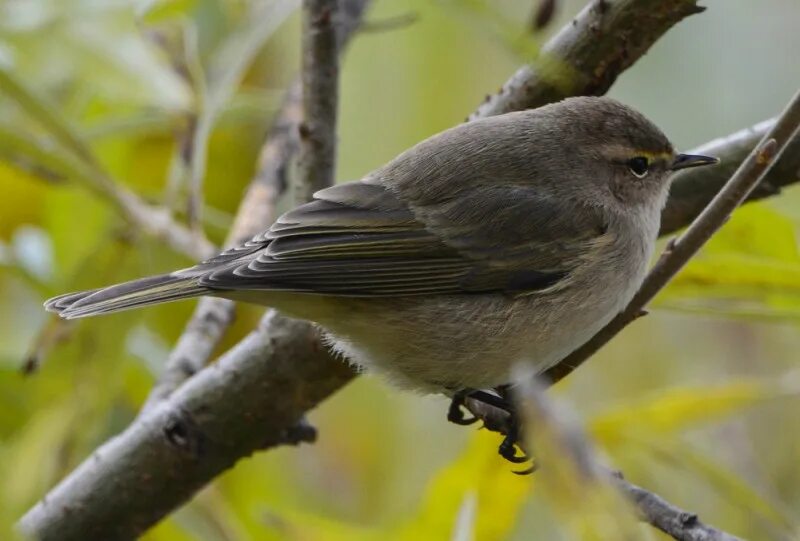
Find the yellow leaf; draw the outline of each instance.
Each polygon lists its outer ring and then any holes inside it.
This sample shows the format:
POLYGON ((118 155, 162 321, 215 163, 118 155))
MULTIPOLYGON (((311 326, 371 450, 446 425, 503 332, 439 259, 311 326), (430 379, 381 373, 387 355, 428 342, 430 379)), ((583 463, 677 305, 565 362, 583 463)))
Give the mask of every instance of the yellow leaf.
POLYGON ((800 317, 800 256, 798 242, 792 222, 765 204, 755 204, 738 209, 732 219, 708 244, 698 256, 693 258, 656 300, 657 304, 679 309, 755 317, 800 317))
POLYGON ((486 431, 477 431, 461 456, 454 462, 439 472, 430 482, 417 514, 400 527, 393 538, 399 540, 436 539, 451 539, 456 531, 460 513, 464 513, 465 503, 474 498, 472 518, 474 522, 473 540, 478 541, 504 540, 515 524, 520 509, 531 489, 531 478, 514 475, 510 464, 498 455, 497 449, 501 439, 497 434, 486 431))
POLYGON ((171 516, 167 519, 160 522, 155 527, 148 531, 141 537, 141 541, 194 541, 197 539, 190 532, 180 526, 179 522, 176 518, 171 516))
POLYGON ((47 189, 45 182, 3 161, 0 161, 0 192, 3 196, 0 200, 0 238, 9 239, 13 231, 21 224, 33 224, 39 221, 43 210, 42 205, 43 197, 47 189))
POLYGON ((523 400, 522 407, 528 422, 527 432, 530 446, 534 451, 536 463, 542 465, 536 473, 536 481, 541 499, 554 513, 557 526, 565 538, 583 541, 591 541, 640 539, 639 526, 630 504, 610 482, 595 455, 592 443, 586 439, 576 420, 572 420, 567 412, 561 412, 556 400, 549 405, 543 400, 533 398, 523 400))
POLYGON ((722 465, 716 457, 712 458, 697 450, 688 441, 676 440, 668 442, 660 440, 646 443, 651 455, 675 468, 689 471, 693 477, 701 477, 729 502, 737 506, 751 518, 756 518, 788 531, 796 531, 799 526, 793 517, 791 510, 785 508, 778 499, 765 496, 739 476, 722 465))
POLYGON ((665 434, 722 418, 761 401, 774 397, 777 391, 769 385, 759 381, 741 380, 731 382, 721 386, 706 386, 673 388, 662 391, 635 402, 628 402, 594 417, 589 424, 589 430, 595 439, 607 447, 612 447, 627 439, 637 439, 637 435, 665 434))
POLYGON ((145 24, 153 24, 162 22, 182 16, 184 16, 194 8, 197 0, 138 0, 136 3, 136 14, 145 24))
POLYGON ((773 209, 767 201, 744 206, 736 210, 729 222, 719 231, 703 249, 704 254, 711 257, 721 254, 747 254, 776 260, 800 262, 800 257, 793 224, 790 219, 773 209))
POLYGON ((263 513, 264 530, 265 534, 258 537, 264 541, 378 541, 386 538, 380 532, 358 525, 296 510, 290 510, 274 512, 270 510, 263 513))

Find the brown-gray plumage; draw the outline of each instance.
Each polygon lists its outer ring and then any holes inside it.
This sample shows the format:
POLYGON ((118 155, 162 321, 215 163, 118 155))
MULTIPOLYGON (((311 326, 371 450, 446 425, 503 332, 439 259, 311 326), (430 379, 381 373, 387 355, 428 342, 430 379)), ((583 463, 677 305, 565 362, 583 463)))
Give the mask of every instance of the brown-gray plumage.
POLYGON ((668 139, 642 115, 608 98, 574 98, 538 109, 487 118, 453 128, 420 143, 360 181, 335 186, 315 193, 315 200, 283 215, 267 232, 191 268, 107 288, 61 296, 47 302, 46 307, 66 318, 77 318, 197 295, 213 295, 267 305, 318 323, 327 333, 331 344, 361 366, 374 366, 404 386, 432 390, 488 387, 507 382, 511 363, 526 359, 542 371, 587 339, 626 305, 642 281, 654 245, 661 211, 667 197, 669 169, 711 163, 710 158, 676 156, 668 139))

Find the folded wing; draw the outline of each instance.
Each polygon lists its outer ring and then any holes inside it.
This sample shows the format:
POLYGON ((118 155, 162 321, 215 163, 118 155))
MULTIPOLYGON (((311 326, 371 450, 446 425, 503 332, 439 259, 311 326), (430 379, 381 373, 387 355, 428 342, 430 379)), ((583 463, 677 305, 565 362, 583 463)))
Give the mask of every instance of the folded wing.
POLYGON ((463 194, 458 202, 407 204, 380 183, 354 182, 322 190, 315 195, 315 200, 286 213, 266 232, 237 247, 182 272, 199 278, 199 285, 216 289, 255 289, 282 290, 356 297, 500 292, 516 294, 539 291, 556 285, 570 274, 576 253, 589 249, 595 238, 603 232, 601 226, 587 228, 535 193, 463 194))

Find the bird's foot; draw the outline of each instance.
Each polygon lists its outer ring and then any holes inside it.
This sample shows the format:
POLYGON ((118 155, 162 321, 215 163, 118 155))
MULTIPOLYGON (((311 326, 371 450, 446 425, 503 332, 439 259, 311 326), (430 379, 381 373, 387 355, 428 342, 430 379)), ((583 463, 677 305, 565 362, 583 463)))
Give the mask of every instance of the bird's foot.
MULTIPOLYGON (((506 386, 497 388, 496 394, 488 391, 468 389, 464 389, 454 394, 448 413, 448 420, 457 424, 464 425, 472 424, 479 419, 475 416, 464 418, 463 407, 466 399, 470 398, 501 410, 508 413, 507 426, 503 440, 498 449, 499 454, 508 461, 515 464, 523 463, 533 459, 525 451, 520 441, 521 425, 520 418, 510 398, 510 392, 506 386)), ((522 475, 529 474, 535 471, 535 466, 525 470, 513 472, 522 475)))

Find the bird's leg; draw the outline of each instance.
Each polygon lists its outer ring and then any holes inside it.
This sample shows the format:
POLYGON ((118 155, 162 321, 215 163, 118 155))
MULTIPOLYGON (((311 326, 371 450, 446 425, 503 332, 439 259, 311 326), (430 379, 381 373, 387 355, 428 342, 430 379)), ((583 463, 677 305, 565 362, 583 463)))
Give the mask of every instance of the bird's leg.
POLYGON ((478 421, 478 417, 474 416, 468 418, 464 416, 464 412, 462 408, 465 404, 465 399, 474 390, 466 388, 456 392, 452 397, 451 404, 450 404, 447 417, 450 422, 460 425, 469 425, 478 421))
MULTIPOLYGON (((520 446, 520 434, 521 422, 510 396, 510 392, 507 386, 496 388, 497 395, 487 391, 466 389, 461 391, 454 396, 448 415, 448 419, 459 424, 470 424, 475 421, 475 417, 469 419, 465 422, 460 422, 453 419, 457 416, 463 420, 463 414, 461 407, 467 397, 499 409, 508 413, 507 428, 504 438, 498 450, 499 454, 508 461, 514 463, 522 463, 531 459, 520 446), (516 454, 518 448, 523 451, 520 455, 516 454)), ((531 473, 527 471, 518 473, 531 473)))
POLYGON ((521 420, 516 408, 510 395, 510 388, 507 386, 500 386, 496 390, 506 405, 505 411, 509 414, 508 427, 504 438, 499 447, 499 454, 508 461, 514 463, 522 463, 531 460, 523 448, 520 441, 521 431, 521 420), (521 455, 517 455, 517 447, 521 451, 521 455))

